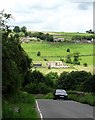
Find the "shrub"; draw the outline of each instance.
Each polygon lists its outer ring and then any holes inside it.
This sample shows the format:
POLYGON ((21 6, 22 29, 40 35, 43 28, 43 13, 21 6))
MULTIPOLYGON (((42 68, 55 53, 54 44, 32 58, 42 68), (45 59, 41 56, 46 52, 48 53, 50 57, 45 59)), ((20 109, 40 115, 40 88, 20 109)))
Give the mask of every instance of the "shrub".
POLYGON ((70 52, 70 49, 69 48, 65 51, 70 52))
POLYGON ((80 65, 80 62, 78 61, 73 61, 73 64, 76 65, 80 65))
POLYGON ((71 55, 67 55, 66 58, 66 63, 71 63, 72 62, 71 59, 71 55))
POLYGON ((39 50, 37 53, 37 56, 41 56, 41 52, 39 50))
POLYGON ((48 87, 45 83, 40 83, 38 84, 32 83, 25 86, 25 91, 29 93, 36 94, 46 94, 52 91, 52 89, 48 87))
POLYGON ((56 86, 60 88, 63 88, 67 90, 78 90, 82 91, 89 92, 95 91, 94 89, 95 87, 94 88, 95 84, 94 78, 95 76, 93 75, 92 77, 92 74, 85 71, 73 71, 69 73, 65 72, 61 73, 59 77, 59 79, 60 80, 56 81, 56 86))
POLYGON ((73 93, 69 93, 69 97, 68 95, 69 99, 77 101, 83 103, 88 104, 94 106, 95 106, 95 98, 94 100, 95 96, 94 95, 90 93, 86 93, 83 95, 81 95, 81 96, 76 93, 77 94, 73 93))
POLYGON ((44 61, 47 61, 46 57, 44 57, 44 61))
POLYGON ((61 59, 59 60, 63 62, 65 60, 63 58, 59 58, 61 59))
POLYGON ((51 92, 52 89, 44 83, 39 83, 39 87, 38 88, 39 94, 46 94, 50 92, 51 92))
POLYGON ((51 69, 51 66, 49 64, 48 69, 51 69))
POLYGON ((45 82, 45 77, 44 76, 40 71, 34 70, 31 74, 31 82, 34 83, 38 84, 41 83, 45 82))
POLYGON ((43 98, 46 99, 53 99, 53 94, 51 93, 46 94, 43 98))
POLYGON ((26 92, 34 94, 40 93, 38 91, 38 84, 32 83, 27 85, 26 85, 24 89, 26 92))
POLYGON ((89 65, 86 63, 82 64, 86 67, 89 65))

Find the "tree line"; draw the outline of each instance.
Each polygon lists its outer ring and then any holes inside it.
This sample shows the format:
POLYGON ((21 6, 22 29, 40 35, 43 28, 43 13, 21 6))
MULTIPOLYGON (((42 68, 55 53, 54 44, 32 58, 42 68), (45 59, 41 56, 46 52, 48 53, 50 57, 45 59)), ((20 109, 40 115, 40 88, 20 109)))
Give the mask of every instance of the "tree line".
POLYGON ((72 40, 80 40, 80 41, 84 40, 88 40, 92 41, 90 40, 95 39, 95 35, 94 34, 92 35, 74 35, 72 36, 72 40))
POLYGON ((20 28, 19 26, 15 26, 13 30, 13 33, 14 31, 17 35, 18 33, 18 36, 23 37, 27 37, 27 36, 31 37, 35 37, 40 39, 43 40, 51 42, 53 42, 54 38, 53 40, 53 36, 47 33, 48 34, 45 34, 41 32, 31 32, 26 30, 28 29, 24 26, 20 28))
POLYGON ((23 86, 23 90, 29 93, 36 94, 45 94, 51 92, 53 92, 54 89, 58 89, 59 87, 59 89, 72 90, 86 92, 93 92, 91 93, 95 92, 95 86, 94 88, 95 84, 95 75, 93 75, 89 72, 83 71, 73 71, 69 73, 70 72, 62 72, 58 77, 58 74, 53 72, 47 73, 49 74, 44 75, 40 72, 36 70, 34 71, 29 73, 27 79, 26 77, 25 82, 23 86))
POLYGON ((19 38, 17 36, 13 35, 14 36, 9 36, 10 32, 11 34, 11 29, 10 31, 9 26, 6 25, 6 22, 11 18, 11 14, 7 14, 3 12, 5 11, 1 11, 0 16, 0 25, 1 25, 0 29, 2 32, 2 91, 3 97, 18 93, 21 89, 22 88, 22 84, 25 78, 26 75, 27 77, 27 74, 31 67, 31 61, 32 61, 28 56, 21 46, 20 41, 19 43, 19 38))
POLYGON ((54 40, 53 36, 48 33, 45 34, 41 32, 34 32, 34 34, 33 32, 31 36, 34 37, 40 38, 41 40, 50 41, 48 42, 53 42, 54 40))

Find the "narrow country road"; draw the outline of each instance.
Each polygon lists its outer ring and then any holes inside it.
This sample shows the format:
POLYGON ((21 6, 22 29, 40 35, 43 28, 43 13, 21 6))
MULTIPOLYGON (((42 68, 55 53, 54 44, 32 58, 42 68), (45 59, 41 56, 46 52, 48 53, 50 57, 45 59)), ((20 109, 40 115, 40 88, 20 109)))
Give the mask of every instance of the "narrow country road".
POLYGON ((50 100, 42 99, 38 99, 36 100, 38 107, 39 111, 42 118, 93 118, 93 107, 89 105, 79 103, 74 101, 69 100, 65 101, 67 100, 50 100))

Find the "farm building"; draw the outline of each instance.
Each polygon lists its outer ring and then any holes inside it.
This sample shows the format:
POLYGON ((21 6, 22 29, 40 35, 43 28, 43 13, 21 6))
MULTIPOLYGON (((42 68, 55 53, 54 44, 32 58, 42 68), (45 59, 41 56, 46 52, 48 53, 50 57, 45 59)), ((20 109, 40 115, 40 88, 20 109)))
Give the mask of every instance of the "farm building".
POLYGON ((29 37, 21 37, 20 39, 21 43, 29 43, 31 38, 29 37))
POLYGON ((53 68, 68 68, 70 66, 68 66, 62 63, 64 62, 61 61, 50 61, 46 63, 48 67, 53 68))
POLYGON ((31 40, 33 40, 37 41, 39 39, 36 37, 31 37, 31 40))
POLYGON ((57 42, 63 42, 64 40, 64 38, 54 38, 54 41, 57 42))
POLYGON ((35 67, 42 67, 42 64, 41 63, 37 63, 32 65, 35 67))

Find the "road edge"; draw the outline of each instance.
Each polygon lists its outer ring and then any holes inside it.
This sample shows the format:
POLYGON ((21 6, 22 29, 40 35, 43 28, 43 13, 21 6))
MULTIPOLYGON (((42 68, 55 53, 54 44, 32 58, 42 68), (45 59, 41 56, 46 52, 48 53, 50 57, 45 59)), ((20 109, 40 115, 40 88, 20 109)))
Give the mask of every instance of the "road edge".
POLYGON ((39 113, 41 120, 43 120, 43 116, 38 104, 37 99, 36 102, 37 109, 39 113))

